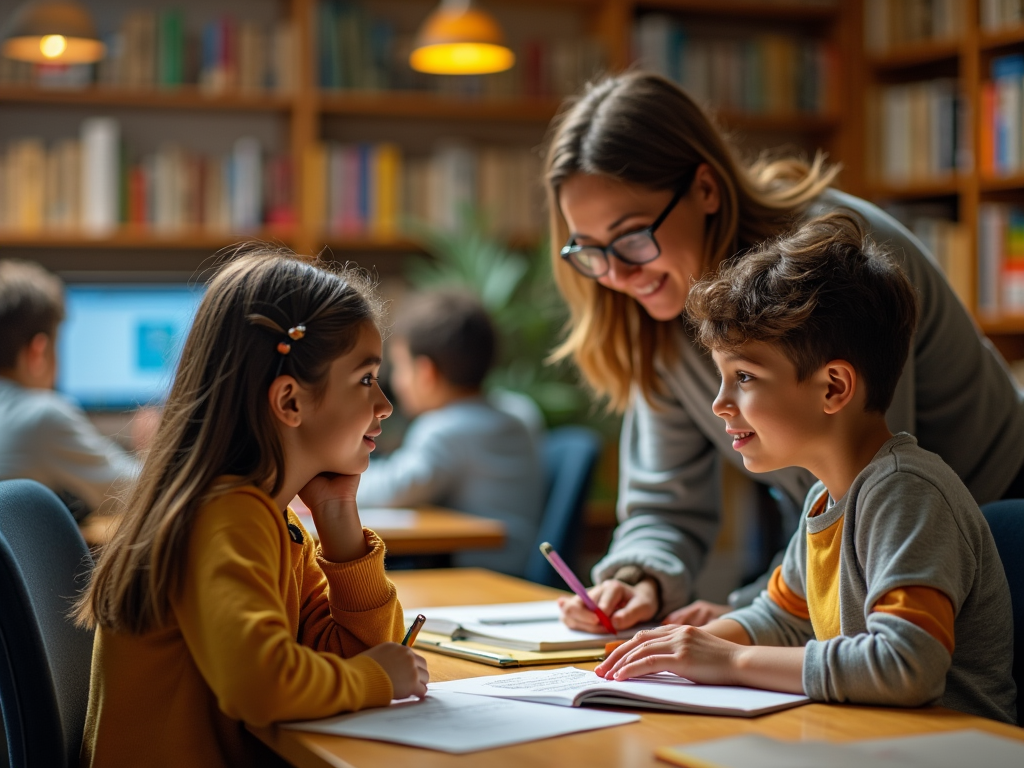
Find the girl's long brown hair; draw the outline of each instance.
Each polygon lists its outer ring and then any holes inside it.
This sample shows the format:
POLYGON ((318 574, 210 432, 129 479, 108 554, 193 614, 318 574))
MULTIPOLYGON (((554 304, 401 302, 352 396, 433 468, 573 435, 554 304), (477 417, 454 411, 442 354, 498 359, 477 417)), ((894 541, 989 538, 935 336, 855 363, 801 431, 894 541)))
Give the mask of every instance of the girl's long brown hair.
POLYGON ((284 477, 283 451, 269 411, 268 388, 280 369, 322 395, 331 362, 351 349, 364 322, 379 322, 381 308, 368 281, 355 271, 331 271, 322 264, 281 249, 259 246, 240 250, 211 281, 188 336, 153 445, 127 497, 125 512, 111 541, 104 547, 87 589, 76 606, 75 618, 83 627, 98 625, 114 631, 141 634, 164 624, 172 591, 179 585, 193 519, 204 502, 230 488, 253 484, 275 496, 284 477), (291 343, 291 351, 284 357, 276 350, 289 328, 304 324, 306 337, 291 343), (230 483, 217 483, 217 477, 236 476, 230 483))
POLYGON ((655 189, 674 190, 695 166, 707 162, 719 183, 721 202, 719 213, 707 218, 705 271, 714 269, 725 259, 787 229, 797 215, 834 180, 838 167, 828 167, 819 152, 810 165, 797 158, 763 159, 745 167, 733 147, 704 111, 679 87, 658 75, 636 71, 604 79, 586 88, 583 94, 569 101, 552 126, 546 154, 546 184, 551 223, 553 270, 557 284, 570 309, 566 338, 552 354, 552 360, 572 359, 596 394, 607 398, 611 409, 624 411, 634 384, 647 399, 663 389, 655 371, 655 361, 669 362, 677 353, 670 323, 656 321, 632 298, 581 275, 561 259, 558 251, 569 235, 559 204, 559 191, 565 180, 578 173, 601 175, 655 189))

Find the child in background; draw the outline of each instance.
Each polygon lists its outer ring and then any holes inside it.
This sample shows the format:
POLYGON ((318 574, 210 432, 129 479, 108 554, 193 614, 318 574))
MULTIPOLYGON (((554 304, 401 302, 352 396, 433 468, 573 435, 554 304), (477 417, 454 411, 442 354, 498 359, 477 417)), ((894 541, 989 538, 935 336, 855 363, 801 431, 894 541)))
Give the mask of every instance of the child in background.
POLYGON ((358 500, 364 506, 411 506, 434 504, 501 521, 506 526, 507 544, 501 551, 459 553, 454 559, 458 566, 477 566, 521 576, 535 543, 543 506, 543 473, 537 445, 520 419, 494 407, 483 398, 482 384, 495 356, 495 334, 487 313, 476 299, 464 293, 444 291, 413 295, 399 313, 388 348, 392 387, 404 412, 414 418, 399 449, 386 458, 373 460, 359 487, 358 500))
POLYGON ((818 701, 904 706, 938 705, 1015 724, 1015 685, 1011 675, 1013 626, 1008 586, 991 532, 962 480, 936 455, 920 448, 912 435, 890 433, 884 416, 907 357, 917 315, 914 290, 894 260, 865 239, 859 221, 841 212, 812 221, 790 236, 771 242, 692 287, 686 309, 700 342, 709 349, 723 380, 714 407, 747 468, 758 473, 799 465, 821 479, 808 493, 798 530, 766 590, 751 605, 702 627, 670 626, 642 632, 609 656, 595 671, 613 680, 666 670, 702 683, 751 686, 803 693, 818 701))
POLYGON ((361 527, 355 489, 391 406, 376 383, 382 350, 377 300, 357 274, 332 272, 290 253, 260 249, 226 264, 212 281, 189 333, 154 445, 129 496, 123 520, 102 554, 76 614, 82 624, 97 627, 82 757, 84 766, 161 765, 242 766, 268 757, 244 727, 386 705, 394 698, 425 695, 426 662, 402 644, 402 612, 394 586, 384 575, 384 546, 374 533, 361 527), (311 510, 320 538, 316 547, 286 504, 297 494, 311 510))
MULTIPOLYGON (((64 316, 63 286, 59 278, 33 262, 0 261, 0 430, 0 479, 26 478, 35 480, 57 492, 78 516, 94 509, 105 499, 115 481, 132 479, 138 470, 137 462, 110 440, 100 435, 81 410, 54 391, 57 373, 56 341, 58 328, 64 316)), ((136 431, 136 445, 141 448, 142 433, 136 431)))

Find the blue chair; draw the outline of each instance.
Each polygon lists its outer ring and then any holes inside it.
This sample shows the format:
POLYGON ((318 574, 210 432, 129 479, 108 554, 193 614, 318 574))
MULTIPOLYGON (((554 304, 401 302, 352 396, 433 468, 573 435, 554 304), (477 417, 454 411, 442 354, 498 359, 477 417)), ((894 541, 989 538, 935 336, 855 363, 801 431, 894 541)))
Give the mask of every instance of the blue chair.
POLYGON ((1014 650, 1013 677, 1017 687, 1018 697, 1017 702, 1018 724, 1024 725, 1024 633, 1024 499, 1012 499, 988 503, 981 508, 993 534, 1009 585, 1013 612, 1014 650))
POLYGON ((539 545, 547 540, 568 563, 572 564, 578 548, 584 507, 593 472, 602 448, 601 438, 593 429, 577 426, 564 426, 549 431, 545 437, 542 454, 546 478, 546 501, 537 540, 528 560, 524 575, 529 581, 565 589, 565 584, 539 551, 539 545))
POLYGON ((58 768, 78 765, 88 699, 93 633, 74 626, 68 616, 75 596, 79 593, 92 566, 91 556, 68 509, 53 492, 32 480, 0 481, 0 702, 11 768, 58 768))

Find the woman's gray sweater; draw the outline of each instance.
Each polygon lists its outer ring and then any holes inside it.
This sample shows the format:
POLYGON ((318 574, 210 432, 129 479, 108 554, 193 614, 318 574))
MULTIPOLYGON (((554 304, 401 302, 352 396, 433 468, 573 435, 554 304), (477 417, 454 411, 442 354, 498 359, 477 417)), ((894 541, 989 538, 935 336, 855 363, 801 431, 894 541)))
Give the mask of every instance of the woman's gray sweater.
MULTIPOLYGON (((711 406, 720 384, 709 355, 694 343, 680 320, 675 327, 680 353, 676 362, 657 368, 668 394, 653 397, 655 408, 635 392, 624 419, 621 436, 618 524, 609 552, 593 569, 594 584, 611 577, 620 567, 635 563, 659 580, 664 614, 690 601, 694 582, 717 535, 720 518, 720 464, 723 457, 752 479, 775 486, 798 510, 815 479, 809 472, 795 467, 763 474, 749 473, 711 406)), ((982 334, 918 239, 875 205, 830 189, 807 211, 810 218, 843 207, 861 215, 874 242, 893 250, 919 294, 919 320, 909 357, 886 417, 891 431, 913 433, 922 447, 939 455, 956 472, 979 505, 1000 498, 1024 464, 1024 403, 1002 358, 982 334)))

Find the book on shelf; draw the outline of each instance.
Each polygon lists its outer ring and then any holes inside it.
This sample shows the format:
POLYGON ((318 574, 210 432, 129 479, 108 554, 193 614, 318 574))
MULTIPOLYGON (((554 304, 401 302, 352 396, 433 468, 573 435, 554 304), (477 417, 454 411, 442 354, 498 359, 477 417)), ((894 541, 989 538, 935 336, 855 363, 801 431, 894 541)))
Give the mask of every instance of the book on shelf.
POLYGON ((980 119, 979 124, 980 170, 987 176, 1007 175, 1021 172, 1024 168, 1024 134, 1022 116, 1024 108, 1024 54, 1012 54, 993 58, 990 67, 991 79, 982 84, 980 96, 980 119))
POLYGON ((881 181, 897 185, 948 178, 958 171, 968 168, 971 162, 964 102, 956 79, 941 78, 878 88, 870 97, 871 122, 876 122, 878 155, 875 160, 876 174, 881 181))
POLYGON ((188 27, 182 9, 166 8, 161 10, 137 9, 127 11, 117 28, 102 35, 107 47, 107 56, 95 65, 56 66, 6 62, 0 63, 0 84, 35 85, 41 87, 80 89, 91 86, 138 89, 172 89, 186 84, 199 85, 204 92, 214 95, 237 92, 291 92, 295 86, 297 50, 293 24, 287 20, 266 24, 224 16, 195 29, 188 27))
POLYGON ((414 39, 414 27, 404 28, 394 20, 374 12, 372 4, 350 0, 322 0, 316 7, 316 71, 319 85, 326 89, 393 90, 420 90, 474 98, 546 97, 572 94, 587 81, 606 69, 607 63, 604 47, 598 39, 584 35, 533 38, 509 43, 517 58, 517 65, 508 71, 491 75, 446 77, 414 72, 408 62, 414 39))
POLYGON ((1004 29, 1020 26, 1024 23, 1024 0, 980 0, 979 9, 980 25, 983 30, 989 32, 997 32, 1004 29))
POLYGON ((1024 209, 1015 205, 1004 203, 982 203, 979 207, 978 232, 978 312, 991 315, 1024 313, 1024 209))
POLYGON ((821 114, 831 112, 836 64, 835 53, 828 42, 810 37, 772 33, 742 34, 689 29, 672 16, 654 13, 641 16, 634 27, 634 55, 643 67, 657 72, 678 83, 697 101, 717 108, 757 114, 773 114, 801 112, 821 114))
POLYGON ((964 0, 866 0, 864 7, 864 49, 873 53, 886 53, 908 43, 958 39, 966 19, 964 0))
POLYGON ((111 118, 90 118, 83 121, 78 139, 62 139, 47 147, 40 138, 12 140, 0 156, 0 229, 34 235, 46 230, 96 237, 110 236, 122 225, 163 235, 204 231, 228 234, 252 232, 263 227, 286 228, 295 224, 294 174, 290 155, 267 155, 254 137, 239 137, 230 152, 222 156, 207 156, 168 144, 149 154, 137 158, 124 143, 118 121, 111 118))
POLYGON ((971 307, 972 283, 971 234, 967 226, 954 220, 955 206, 939 203, 888 204, 884 210, 911 230, 938 264, 954 292, 965 306, 971 307))

